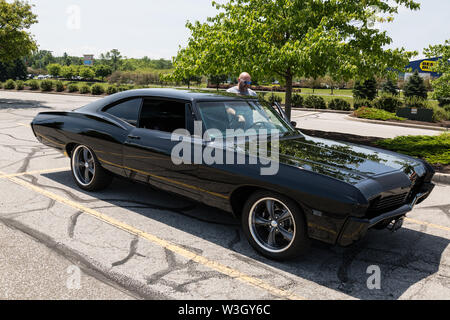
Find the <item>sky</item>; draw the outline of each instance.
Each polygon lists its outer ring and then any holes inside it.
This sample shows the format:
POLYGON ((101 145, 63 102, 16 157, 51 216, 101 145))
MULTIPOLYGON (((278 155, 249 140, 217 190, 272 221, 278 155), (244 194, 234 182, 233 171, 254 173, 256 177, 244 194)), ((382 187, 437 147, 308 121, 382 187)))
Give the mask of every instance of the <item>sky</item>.
MULTIPOLYGON (((214 16, 217 12, 210 0, 72 0, 29 0, 35 6, 33 10, 38 16, 39 23, 31 27, 31 31, 38 43, 40 49, 53 51, 54 55, 62 55, 65 51, 70 55, 79 56, 90 54, 98 55, 117 48, 124 56, 138 58, 145 56, 155 59, 163 58, 170 59, 177 54, 179 46, 185 46, 190 32, 185 26, 188 20, 205 22, 207 17, 214 16)), ((411 11, 401 8, 394 22, 379 26, 382 30, 386 30, 393 40, 390 48, 403 47, 410 51, 418 51, 421 59, 423 49, 431 45, 442 43, 450 37, 450 0, 416 0, 422 6, 420 11, 411 11)))

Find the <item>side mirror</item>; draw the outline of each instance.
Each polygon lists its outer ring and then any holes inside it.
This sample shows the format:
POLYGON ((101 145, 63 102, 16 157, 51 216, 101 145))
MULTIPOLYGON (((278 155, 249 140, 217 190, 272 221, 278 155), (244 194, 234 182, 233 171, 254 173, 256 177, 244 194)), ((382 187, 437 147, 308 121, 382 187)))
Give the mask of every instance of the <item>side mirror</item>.
POLYGON ((295 129, 297 126, 297 122, 293 121, 292 120, 291 124, 295 129))

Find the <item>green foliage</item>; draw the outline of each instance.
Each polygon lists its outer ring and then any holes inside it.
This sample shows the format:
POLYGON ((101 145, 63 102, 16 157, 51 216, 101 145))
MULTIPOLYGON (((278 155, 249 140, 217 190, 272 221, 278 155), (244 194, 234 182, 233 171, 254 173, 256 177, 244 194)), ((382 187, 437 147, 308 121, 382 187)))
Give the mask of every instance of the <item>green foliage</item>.
POLYGON ((383 148, 402 153, 407 155, 424 159, 432 164, 439 164, 450 165, 450 133, 444 133, 438 136, 404 136, 393 139, 380 140, 376 144, 383 148))
POLYGON ((450 120, 450 108, 448 109, 443 108, 438 106, 432 106, 433 112, 433 119, 432 117, 433 122, 437 122, 446 121, 450 120))
POLYGON ((94 67, 85 66, 81 66, 79 70, 79 76, 85 79, 91 80, 92 79, 95 77, 95 72, 93 68, 94 67))
POLYGON ((428 56, 439 56, 441 57, 433 67, 433 71, 441 74, 441 77, 432 80, 431 84, 434 89, 433 98, 436 99, 450 98, 450 39, 445 41, 445 43, 440 45, 431 46, 423 52, 428 56))
POLYGON ((268 101, 271 105, 275 105, 273 104, 278 103, 280 104, 282 102, 282 98, 280 96, 272 94, 272 95, 269 96, 268 101))
POLYGON ((31 90, 39 90, 40 86, 38 81, 36 80, 31 80, 27 82, 27 83, 31 90))
POLYGON ((372 108, 373 102, 367 99, 355 98, 354 101, 354 109, 358 109, 364 107, 372 108))
POLYGON ((404 87, 404 93, 405 97, 418 97, 423 99, 427 99, 428 97, 428 93, 424 83, 424 81, 420 76, 417 70, 414 73, 408 80, 404 87))
POLYGON ((388 79, 382 86, 382 92, 386 94, 389 94, 394 96, 398 96, 399 94, 399 89, 397 85, 390 79, 388 79))
POLYGON ((61 69, 60 75, 64 78, 69 80, 73 78, 76 74, 77 73, 74 67, 72 66, 63 66, 61 69))
POLYGON ((325 101, 324 98, 323 98, 319 96, 309 95, 304 101, 304 107, 308 108, 319 109, 327 109, 327 106, 325 101))
POLYGON ((351 106, 350 103, 342 99, 337 98, 331 100, 328 105, 328 108, 334 110, 338 110, 349 111, 351 110, 351 106))
POLYGON ((99 65, 95 66, 95 74, 96 76, 101 78, 102 79, 111 75, 113 71, 111 67, 106 65, 99 65))
POLYGON ((302 95, 298 94, 294 94, 292 97, 292 106, 295 107, 299 108, 303 107, 304 103, 304 99, 302 95))
POLYGON ((108 86, 106 91, 108 95, 111 95, 117 93, 118 91, 117 87, 113 85, 110 85, 108 86))
POLYGON ((430 108, 431 106, 429 101, 420 97, 414 96, 409 97, 405 98, 405 105, 406 107, 419 108, 430 108))
POLYGON ((0 81, 5 81, 9 79, 16 79, 25 80, 27 75, 27 69, 25 64, 23 60, 19 59, 9 63, 1 63, 0 61, 0 81))
POLYGON ((440 97, 438 98, 439 106, 441 107, 450 106, 450 97, 440 97))
POLYGON ((24 88, 24 81, 20 80, 19 80, 17 81, 16 82, 16 90, 23 90, 24 88))
POLYGON ((79 92, 82 94, 86 94, 91 93, 91 89, 89 85, 85 84, 84 84, 80 87, 79 92))
POLYGON ((64 83, 61 81, 57 81, 55 84, 56 91, 59 92, 63 92, 65 89, 64 83))
POLYGON ((9 79, 9 81, 8 79, 4 85, 4 89, 9 90, 14 90, 16 86, 15 81, 11 79, 9 79))
POLYGON ((103 86, 98 84, 94 84, 91 88, 91 93, 94 95, 100 95, 105 93, 105 90, 103 86))
POLYGON ((61 75, 62 67, 61 65, 57 64, 50 64, 47 66, 47 70, 50 75, 55 78, 61 75))
MULTIPOLYGON (((303 77, 316 79, 327 74, 338 80, 354 77, 368 77, 388 72, 388 67, 401 70, 415 53, 406 52, 402 49, 382 49, 393 40, 385 32, 373 27, 373 21, 384 22, 397 12, 399 5, 415 11, 420 5, 412 0, 396 0, 391 3, 383 0, 361 1, 329 1, 323 0, 309 1, 230 0, 223 4, 212 2, 219 13, 204 23, 196 22, 186 24, 191 32, 187 47, 179 50, 179 56, 175 60, 175 69, 188 68, 187 74, 192 75, 225 74, 236 75, 243 71, 248 71, 256 78, 281 78, 286 85, 286 114, 290 117, 293 78, 303 77)), ((182 69, 178 74, 184 74, 182 69)))
POLYGON ((384 120, 382 121, 391 120, 395 120, 402 121, 406 120, 406 119, 398 117, 393 113, 388 112, 380 109, 365 107, 361 107, 354 112, 354 115, 359 118, 369 119, 376 120, 384 120))
POLYGON ((16 1, 9 3, 4 0, 0 0, 0 62, 12 62, 18 58, 23 57, 29 54, 38 48, 33 38, 26 30, 30 28, 33 24, 37 23, 37 16, 32 11, 32 5, 24 1, 16 1))
POLYGON ((371 77, 371 79, 366 80, 362 83, 358 81, 355 84, 353 91, 354 98, 359 99, 366 99, 371 101, 375 99, 377 95, 377 84, 375 79, 371 77))
POLYGON ((54 86, 54 85, 53 81, 49 80, 43 80, 42 82, 41 80, 40 87, 42 91, 52 91, 54 86))
POLYGON ((72 93, 80 91, 79 90, 79 86, 76 84, 69 84, 67 88, 68 90, 68 92, 72 93))
POLYGON ((373 107, 387 111, 387 112, 396 113, 398 109, 402 107, 403 105, 403 101, 399 98, 393 95, 385 94, 383 94, 383 95, 375 100, 372 105, 373 107))

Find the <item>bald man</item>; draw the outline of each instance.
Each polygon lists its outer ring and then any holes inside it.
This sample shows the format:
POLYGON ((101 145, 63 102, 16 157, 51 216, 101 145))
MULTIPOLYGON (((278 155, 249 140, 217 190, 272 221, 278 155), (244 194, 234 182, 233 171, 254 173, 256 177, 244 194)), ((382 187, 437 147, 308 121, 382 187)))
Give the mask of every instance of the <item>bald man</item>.
POLYGON ((251 81, 251 77, 249 73, 245 72, 243 72, 240 76, 238 80, 238 85, 232 88, 231 88, 226 92, 231 93, 232 93, 240 95, 253 96, 257 96, 256 92, 250 89, 251 81))

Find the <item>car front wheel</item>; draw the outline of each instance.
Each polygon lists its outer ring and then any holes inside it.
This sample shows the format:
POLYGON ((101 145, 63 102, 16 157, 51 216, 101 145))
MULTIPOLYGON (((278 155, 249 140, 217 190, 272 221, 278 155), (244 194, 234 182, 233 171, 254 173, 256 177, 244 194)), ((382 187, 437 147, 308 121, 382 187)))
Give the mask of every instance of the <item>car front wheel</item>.
POLYGON ((309 247, 309 242, 304 215, 298 205, 290 199, 281 195, 271 192, 261 191, 252 195, 247 201, 242 214, 242 220, 243 230, 253 248, 266 257, 275 260, 285 260, 294 258, 306 252, 309 247))
POLYGON ((103 169, 95 156, 94 152, 89 147, 82 145, 78 145, 71 154, 71 167, 72 175, 77 185, 82 189, 86 191, 98 191, 107 187, 112 182, 112 176, 107 171, 103 169))

